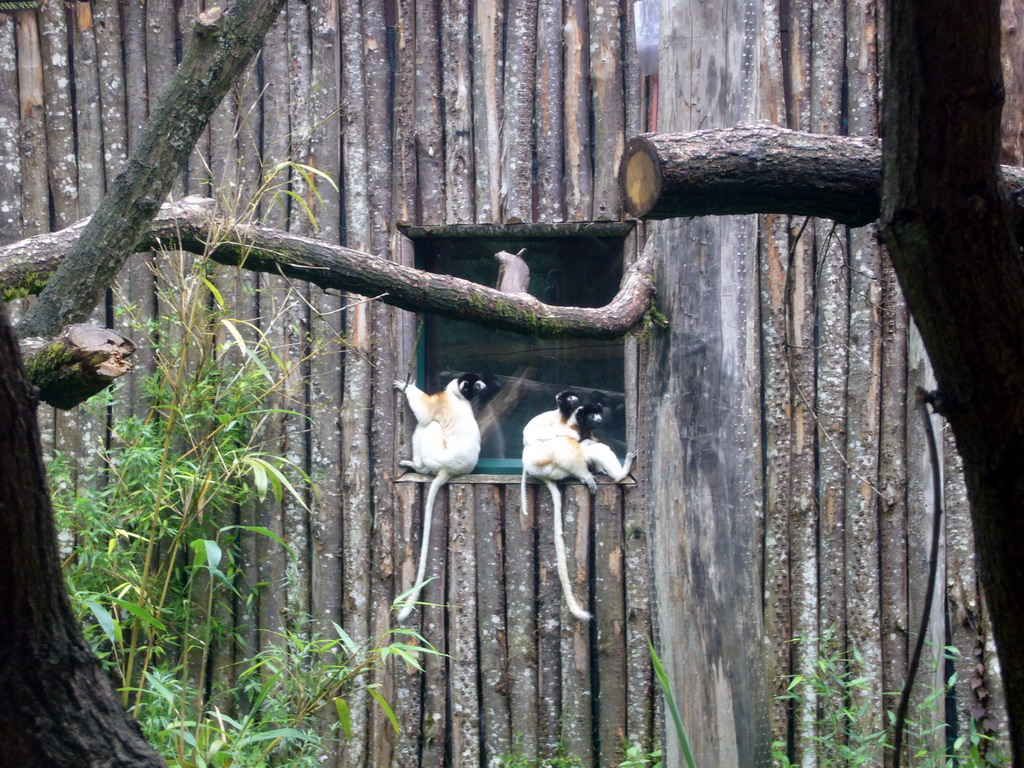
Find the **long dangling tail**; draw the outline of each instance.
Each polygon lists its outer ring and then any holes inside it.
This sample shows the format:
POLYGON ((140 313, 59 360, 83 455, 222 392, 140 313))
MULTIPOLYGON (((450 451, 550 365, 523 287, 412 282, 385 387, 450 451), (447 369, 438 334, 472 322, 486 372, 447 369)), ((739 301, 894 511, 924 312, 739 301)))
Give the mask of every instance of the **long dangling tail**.
POLYGON ((557 568, 564 596, 571 613, 581 620, 586 621, 591 619, 592 615, 584 610, 573 594, 569 579, 565 547, 563 538, 561 504, 561 494, 555 482, 546 479, 544 480, 552 496, 554 511, 553 519, 554 541, 556 550, 557 568))
POLYGON ((397 615, 397 621, 400 622, 407 618, 415 607, 424 581, 428 552, 434 502, 438 491, 450 478, 450 474, 444 470, 440 470, 429 487, 422 530, 422 537, 417 574, 413 583, 415 587, 414 591, 406 597, 404 605, 397 615))
POLYGON ((528 515, 527 483, 527 475, 524 467, 521 480, 521 515, 528 515))

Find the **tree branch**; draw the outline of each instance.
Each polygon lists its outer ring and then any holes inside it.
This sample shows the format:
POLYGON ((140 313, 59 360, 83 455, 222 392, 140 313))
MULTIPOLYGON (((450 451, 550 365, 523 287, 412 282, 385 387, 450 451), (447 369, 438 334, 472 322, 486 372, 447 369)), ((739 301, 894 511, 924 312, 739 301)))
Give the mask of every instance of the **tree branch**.
MULTIPOLYGON (((627 211, 638 218, 653 219, 715 215, 774 213, 828 218, 852 226, 864 226, 879 218, 882 177, 881 145, 877 138, 823 135, 791 131, 766 122, 725 129, 703 130, 685 134, 649 133, 628 140, 620 168, 620 188, 627 211)), ((1024 169, 1004 165, 1001 172, 1014 200, 1019 219, 1024 213, 1024 169)))
POLYGON ((171 83, 153 109, 134 153, 119 173, 107 195, 59 269, 29 309, 18 327, 19 337, 52 337, 63 326, 85 320, 104 294, 170 190, 200 135, 225 93, 249 63, 285 0, 234 0, 223 14, 217 7, 200 14, 190 46, 171 83))
MULTIPOLYGON (((459 278, 421 271, 358 251, 257 225, 237 223, 215 213, 215 202, 199 196, 164 205, 134 246, 134 250, 169 248, 207 255, 217 262, 309 282, 323 288, 380 297, 383 302, 407 310, 428 312, 537 337, 616 338, 638 328, 648 310, 654 293, 651 260, 645 255, 627 270, 618 294, 604 307, 588 308, 547 305, 525 294, 509 294, 459 278)), ((58 232, 40 235, 0 248, 0 295, 8 299, 44 284, 89 224, 85 220, 58 232)))

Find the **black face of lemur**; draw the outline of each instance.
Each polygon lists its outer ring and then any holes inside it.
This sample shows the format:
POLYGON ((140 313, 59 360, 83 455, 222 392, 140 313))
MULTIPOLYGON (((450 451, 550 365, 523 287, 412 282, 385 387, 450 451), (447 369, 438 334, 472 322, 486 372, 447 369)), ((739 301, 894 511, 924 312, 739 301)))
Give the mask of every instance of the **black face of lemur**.
POLYGON ((566 390, 556 394, 556 402, 559 410, 564 418, 568 419, 571 414, 580 404, 581 400, 578 394, 571 390, 566 390))
POLYGON ((472 400, 473 397, 487 389, 487 386, 478 374, 468 373, 459 376, 457 380, 459 390, 467 400, 472 400))
POLYGON ((598 403, 590 403, 580 406, 574 413, 576 423, 582 430, 587 431, 598 428, 603 423, 603 406, 598 403))

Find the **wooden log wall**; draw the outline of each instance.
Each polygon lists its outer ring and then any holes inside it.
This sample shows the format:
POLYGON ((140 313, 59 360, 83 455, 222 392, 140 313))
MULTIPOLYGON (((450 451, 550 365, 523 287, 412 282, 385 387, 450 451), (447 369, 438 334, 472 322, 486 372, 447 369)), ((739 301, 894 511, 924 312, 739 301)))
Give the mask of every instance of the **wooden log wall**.
MULTIPOLYGON (((670 327, 627 349, 631 440, 641 450, 636 486, 566 489, 566 534, 577 591, 597 605, 597 621, 585 628, 565 613, 556 579, 548 498, 533 494, 523 515, 516 487, 496 477, 452 484, 440 497, 431 542, 433 574, 411 624, 446 655, 428 659, 422 674, 397 665, 375 679, 400 720, 398 736, 366 696, 353 700, 353 735, 325 762, 336 766, 496 766, 506 754, 543 762, 562 752, 595 766, 616 766, 624 740, 650 746, 660 726, 646 646, 653 624, 700 763, 763 764, 771 741, 789 742, 792 758, 810 768, 817 760, 798 740, 814 734, 815 699, 794 707, 771 698, 784 690, 784 676, 812 670, 818 650, 788 640, 833 631, 842 650, 856 649, 871 666, 865 698, 898 689, 920 610, 933 497, 915 388, 932 386, 928 366, 873 227, 849 230, 826 221, 767 216, 664 223, 648 229, 660 251, 658 303, 670 327)), ((175 192, 204 192, 244 208, 267 169, 287 159, 331 173, 340 189, 318 182, 316 196, 294 170, 279 179, 317 214, 317 236, 411 264, 412 248, 393 225, 621 218, 614 181, 623 138, 647 128, 651 80, 641 82, 635 62, 632 3, 534 0, 293 0, 267 39, 261 57, 216 113, 175 192)), ((291 415, 278 423, 273 450, 296 461, 316 482, 307 511, 293 503, 269 503, 237 511, 240 524, 266 526, 295 546, 296 561, 253 535, 239 541, 246 579, 239 601, 216 609, 236 626, 242 644, 215 648, 216 674, 230 683, 236 661, 265 646, 296 608, 310 613, 316 632, 340 623, 355 638, 373 637, 394 624, 389 604, 414 578, 425 488, 397 481, 397 459, 408 455, 409 417, 390 386, 409 371, 417 331, 413 317, 385 306, 242 272, 218 278, 238 317, 253 317, 281 349, 291 415)), ((150 99, 166 84, 188 38, 195 4, 95 0, 0 17, 0 243, 53 228, 90 213, 137 139, 150 99)), ((691 130, 758 118, 822 133, 875 133, 880 73, 877 1, 686 0, 663 4, 659 130, 691 130)), ((1006 732, 995 657, 976 580, 967 508, 956 455, 947 435, 944 441, 945 545, 932 640, 958 647, 957 724, 964 730, 973 714, 990 733, 1006 732)), ((143 325, 162 311, 152 253, 133 258, 100 317, 124 326, 114 309, 128 304, 143 325)), ((40 410, 45 446, 71 451, 85 468, 104 438, 104 426, 81 414, 40 410)), ((301 208, 263 197, 254 212, 267 223, 309 234, 301 208)), ((1004 162, 1021 164, 1020 110, 1007 110, 1004 162)), ((111 410, 114 421, 144 408, 137 375, 111 410)), ((1020 104, 1019 74, 1010 68, 1009 103, 1020 104)), ((152 371, 153 357, 144 342, 136 365, 152 371)), ((944 669, 926 661, 931 684, 938 685, 944 669)), ((1021 3, 1005 0, 1009 30, 1021 3)), ((667 764, 679 764, 678 746, 669 738, 667 764)))
MULTIPOLYGON (((267 194, 250 204, 263 222, 410 263, 413 248, 395 229, 395 223, 434 224, 617 219, 616 162, 627 131, 642 128, 638 84, 625 82, 633 44, 627 4, 514 0, 292 1, 268 35, 259 59, 220 106, 172 194, 210 193, 241 214, 270 170, 278 168, 277 188, 303 200, 317 216, 315 233, 295 198, 267 194), (340 189, 318 181, 314 192, 287 160, 330 173, 340 189)), ((646 644, 651 631, 646 523, 637 486, 602 486, 595 497, 576 487, 566 492, 566 532, 577 593, 598 607, 593 625, 577 623, 564 609, 555 570, 549 499, 530 490, 530 509, 520 514, 517 476, 451 484, 440 498, 432 535, 431 582, 409 624, 446 655, 428 658, 423 674, 395 665, 375 678, 401 724, 398 735, 365 692, 351 700, 353 734, 324 763, 339 766, 496 766, 504 756, 544 762, 564 753, 596 766, 617 766, 626 740, 653 749, 655 695, 646 644)), ((410 585, 416 566, 425 487, 398 481, 397 459, 409 457, 410 418, 390 385, 410 371, 416 318, 380 304, 243 272, 219 274, 217 285, 238 318, 251 318, 279 352, 284 387, 271 450, 305 470, 316 484, 304 491, 310 511, 287 498, 237 510, 237 523, 268 528, 291 545, 293 558, 266 537, 243 534, 238 543, 245 577, 236 604, 216 606, 220 618, 236 626, 240 643, 214 648, 216 677, 230 684, 237 662, 281 639, 274 634, 309 613, 308 631, 331 633, 335 621, 359 641, 395 626, 390 602, 410 585)), ((0 243, 59 226, 90 213, 137 140, 151 100, 168 84, 203 3, 96 0, 71 6, 51 1, 40 11, 0 17, 0 243)), ((130 260, 99 320, 146 326, 168 310, 160 295, 170 276, 162 255, 141 254, 130 260), (114 311, 130 305, 130 319, 114 311)), ((76 410, 68 414, 41 410, 47 447, 71 452, 84 468, 105 438, 104 425, 76 410)), ((145 409, 139 375, 122 388, 112 420, 145 409)), ((139 374, 154 370, 153 354, 136 326, 126 333, 140 343, 139 374)), ((629 376, 636 377, 636 343, 629 342, 629 376)))

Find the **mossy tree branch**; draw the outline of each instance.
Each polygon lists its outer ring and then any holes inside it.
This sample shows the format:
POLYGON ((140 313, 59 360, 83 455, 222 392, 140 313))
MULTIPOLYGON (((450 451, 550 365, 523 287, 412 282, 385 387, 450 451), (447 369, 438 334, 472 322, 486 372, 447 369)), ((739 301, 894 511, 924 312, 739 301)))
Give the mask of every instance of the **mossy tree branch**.
MULTIPOLYGON (((639 327, 650 305, 654 291, 649 257, 642 258, 627 270, 618 294, 605 307, 589 308, 547 305, 525 294, 509 294, 459 278, 417 270, 369 254, 261 226, 234 222, 216 214, 214 201, 196 196, 165 205, 134 246, 136 251, 164 247, 204 254, 218 262, 310 282, 322 288, 361 294, 407 310, 428 312, 536 337, 617 338, 639 327)), ((0 295, 8 298, 47 281, 88 223, 80 222, 62 231, 40 235, 0 248, 0 295)))

